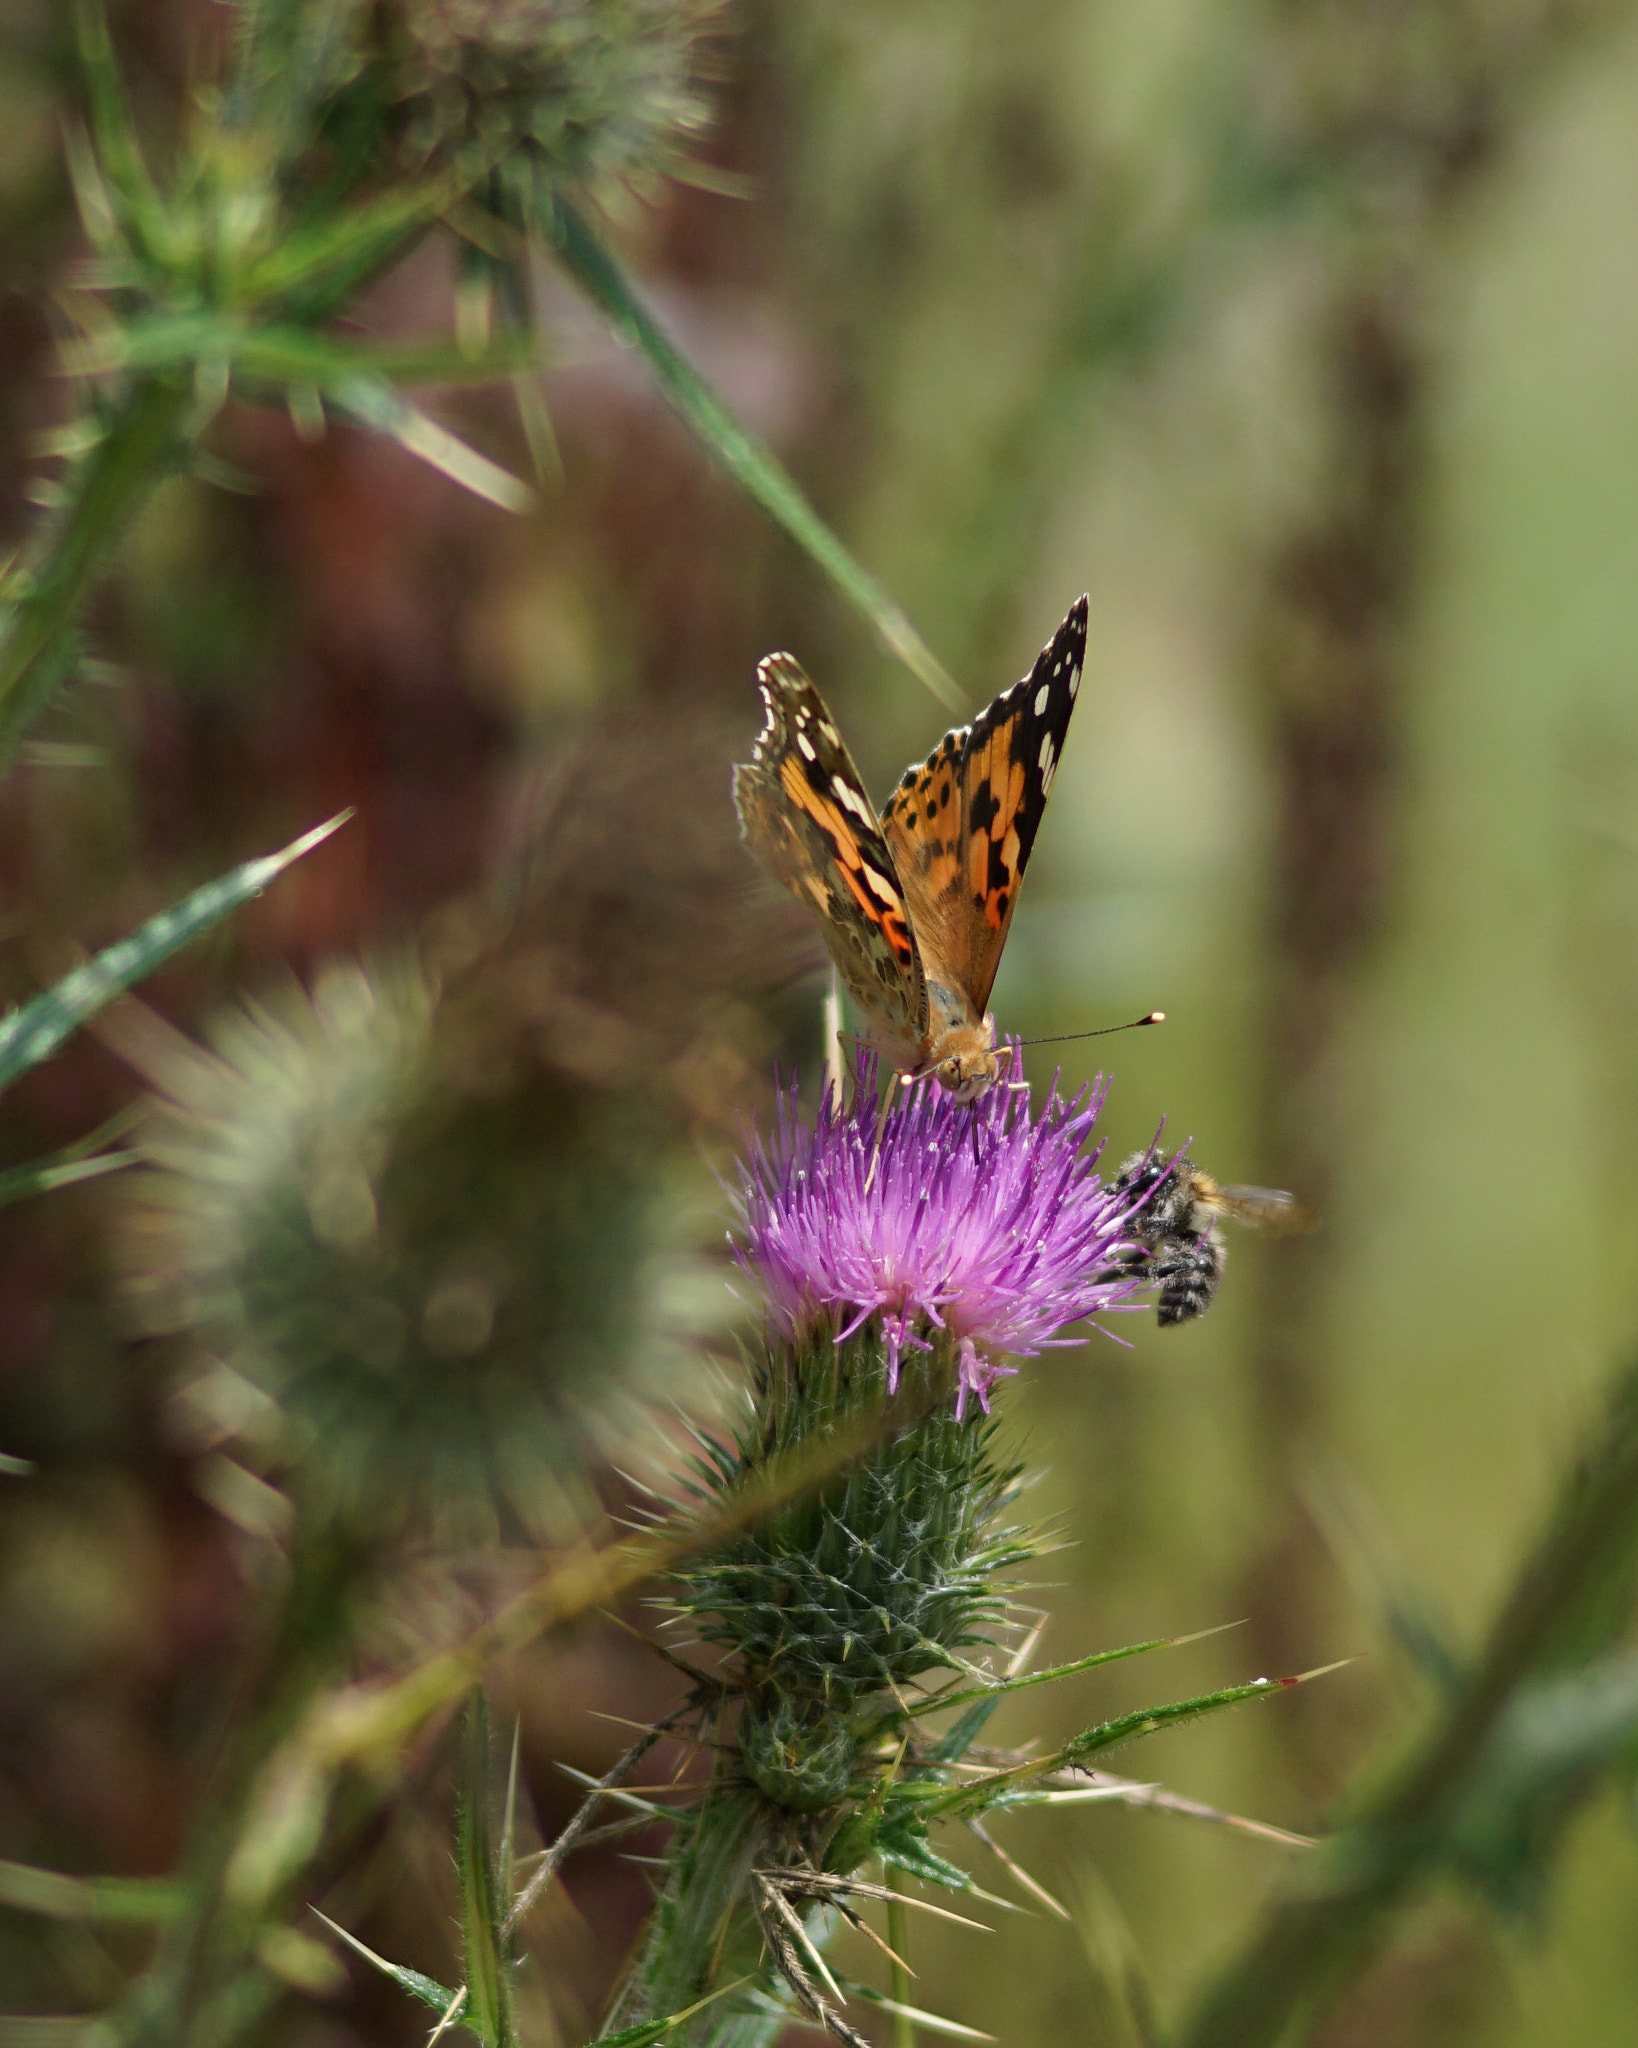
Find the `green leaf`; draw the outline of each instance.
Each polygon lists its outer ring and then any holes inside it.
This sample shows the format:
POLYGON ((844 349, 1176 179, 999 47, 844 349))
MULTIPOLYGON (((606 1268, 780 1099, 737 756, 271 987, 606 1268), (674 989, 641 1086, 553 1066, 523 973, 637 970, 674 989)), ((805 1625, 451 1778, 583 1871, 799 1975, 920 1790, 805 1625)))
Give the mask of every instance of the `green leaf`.
POLYGON ((86 1020, 231 911, 262 892, 286 868, 340 827, 352 813, 345 811, 274 854, 249 861, 146 922, 134 935, 108 948, 0 1021, 0 1091, 57 1050, 86 1020))
POLYGON ((136 254, 162 273, 174 269, 177 259, 176 239, 163 198, 142 156, 126 101, 117 60, 100 0, 80 0, 76 8, 76 31, 79 59, 86 86, 97 180, 123 238, 136 254))
POLYGON ((1158 1650, 1185 1646, 1224 1632, 1240 1624, 1229 1623, 1175 1637, 1152 1639, 1102 1652, 1098 1652, 1058 1665, 941 1695, 925 1703, 918 1703, 915 1712, 925 1713, 974 1700, 996 1701, 1015 1692, 1057 1682, 1083 1672, 1158 1650))
POLYGON ((546 227, 563 266, 590 298, 609 316, 619 333, 643 352, 672 405, 725 470, 776 519, 871 625, 891 652, 901 659, 941 702, 959 712, 964 702, 954 682, 902 610, 819 517, 776 456, 736 418, 635 295, 611 254, 606 250, 582 215, 561 195, 552 196, 544 209, 546 227))
POLYGON ((137 1154, 122 1151, 87 1157, 58 1153, 26 1165, 0 1172, 0 1206, 115 1171, 135 1163, 137 1154))
POLYGON ((387 380, 358 371, 328 387, 319 386, 333 402, 362 423, 398 441, 401 446, 470 491, 506 510, 522 513, 534 503, 534 493, 527 485, 474 449, 409 402, 387 380))
POLYGON ((589 2048, 650 2048, 650 2044, 659 2042, 704 2008, 754 1981, 753 1976, 743 1976, 718 1988, 689 2006, 660 2020, 643 2022, 613 2035, 599 2036, 589 2048))
POLYGON ((1333 1663, 1293 1677, 1277 1679, 1263 1678, 1195 1697, 1135 1711, 1097 1725, 1074 1738, 1057 1751, 968 1782, 937 1791, 922 1801, 920 1811, 927 1816, 949 1813, 966 1816, 1005 1804, 1009 1791, 1045 1774, 1081 1766, 1103 1751, 1250 1700, 1274 1696, 1342 1667, 1333 1663))
POLYGON ((440 178, 417 185, 397 187, 337 215, 331 214, 286 235, 242 276, 240 291, 242 301, 277 310, 292 320, 309 320, 327 314, 355 288, 392 259, 457 200, 470 181, 465 176, 440 178))
POLYGON ((873 1847, 884 1862, 918 1879, 960 1892, 973 1889, 973 1882, 968 1873, 932 1849, 925 1822, 920 1813, 891 1807, 876 1831, 873 1847))
POLYGON ((309 1909, 339 1938, 374 1967, 389 1977, 409 1994, 454 2023, 463 2019, 466 1993, 449 1989, 422 1973, 407 1967, 391 1963, 315 1907, 309 1909))
POLYGON ((285 327, 256 326, 219 314, 161 315, 134 322, 92 345, 68 354, 75 370, 96 375, 117 366, 160 375, 207 363, 282 391, 319 392, 361 424, 383 433, 476 495, 511 511, 522 512, 535 502, 530 488, 413 405, 397 386, 404 382, 492 382, 540 363, 540 348, 526 336, 475 356, 453 347, 399 347, 354 343, 285 327))
POLYGON ((1514 1699, 1492 1733, 1469 1786, 1448 1827, 1451 1858, 1499 1904, 1516 1909, 1533 1903, 1540 1887, 1545 1846, 1551 1841, 1568 1795, 1638 1743, 1638 1657, 1629 1653, 1569 1674, 1536 1681, 1514 1699))
POLYGON ((897 2017, 903 2017, 931 2032, 954 2039, 979 2042, 995 2041, 998 2037, 941 2017, 887 1996, 871 1987, 842 1977, 839 1981, 850 2000, 859 2000, 897 2017))
POLYGON ((543 366, 547 356, 536 336, 512 334, 475 353, 448 342, 414 343, 373 342, 286 325, 258 324, 223 312, 155 313, 132 320, 70 355, 75 368, 92 373, 118 367, 155 371, 186 369, 202 358, 226 361, 235 373, 281 387, 296 385, 330 388, 359 375, 399 385, 488 383, 543 366))
POLYGON ((457 1815, 457 1860, 467 1995, 466 2023, 489 2048, 516 2048, 510 1941, 504 1926, 511 1898, 502 1882, 494 1828, 488 1707, 484 1692, 478 1687, 469 1701, 463 1732, 462 1778, 457 1815))
POLYGON ((359 8, 354 0, 240 0, 236 8, 236 52, 226 114, 240 129, 254 121, 263 134, 276 135, 288 153, 311 143, 315 105, 345 77, 353 51, 359 8))
POLYGON ((181 1891, 168 1880, 93 1878, 66 1875, 10 1861, 0 1861, 0 1904, 55 1920, 159 1922, 173 1918, 181 1905, 181 1891))

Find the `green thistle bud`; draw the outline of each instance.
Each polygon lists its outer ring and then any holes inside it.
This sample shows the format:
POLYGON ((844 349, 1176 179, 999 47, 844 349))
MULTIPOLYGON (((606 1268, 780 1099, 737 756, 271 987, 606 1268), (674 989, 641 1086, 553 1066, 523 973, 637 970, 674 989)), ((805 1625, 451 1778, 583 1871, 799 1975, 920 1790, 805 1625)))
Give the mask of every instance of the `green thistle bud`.
POLYGON ((722 0, 395 0, 387 15, 393 57, 391 90, 401 105, 407 149, 421 160, 523 159, 531 175, 561 186, 641 185, 679 169, 708 119, 706 41, 722 9, 722 0))
POLYGON ((372 972, 349 964, 259 1007, 233 1008, 214 1024, 210 1053, 183 1051, 168 1061, 143 1144, 150 1166, 134 1183, 128 1233, 133 1293, 148 1331, 180 1333, 211 1364, 194 1382, 209 1421, 256 1415, 256 1461, 311 1511, 381 1532, 433 1513, 468 1524, 504 1505, 538 1533, 574 1513, 584 1466, 618 1442, 627 1456, 660 1357, 639 1276, 653 1247, 654 1178, 639 1133, 623 1130, 620 1100, 572 1089, 526 1061, 474 1060, 423 972, 405 960, 372 972))
POLYGON ((987 1644, 1006 1604, 997 1574, 1031 1554, 1027 1537, 997 1522, 1014 1493, 1016 1469, 995 1462, 993 1431, 985 1417, 954 1415, 954 1360, 936 1353, 905 1363, 897 1398, 890 1401, 888 1351, 873 1331, 845 1342, 767 1349, 756 1370, 751 1418, 735 1452, 722 1454, 715 1481, 728 1494, 766 1469, 769 1457, 792 1457, 847 1436, 882 1437, 836 1476, 773 1509, 687 1574, 680 1597, 704 1637, 734 1650, 747 1690, 747 1737, 761 1767, 747 1760, 753 1778, 775 1799, 774 1781, 804 1784, 808 1773, 834 1778, 832 1727, 874 1693, 901 1690, 931 1670, 965 1668, 965 1653, 987 1644), (801 1731, 811 1727, 818 1735, 810 1756, 795 1754, 801 1731))

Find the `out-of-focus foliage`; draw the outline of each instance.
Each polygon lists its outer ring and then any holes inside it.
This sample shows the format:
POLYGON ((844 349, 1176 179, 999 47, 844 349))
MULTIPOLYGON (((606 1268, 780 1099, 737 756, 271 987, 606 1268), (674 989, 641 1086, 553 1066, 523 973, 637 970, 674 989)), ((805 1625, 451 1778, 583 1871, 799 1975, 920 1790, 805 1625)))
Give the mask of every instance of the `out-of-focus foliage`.
POLYGON ((401 109, 411 161, 472 152, 491 164, 515 149, 549 180, 605 186, 636 178, 653 185, 667 171, 686 171, 712 111, 702 84, 712 69, 702 46, 705 34, 722 27, 722 0, 593 0, 593 4, 565 8, 558 0, 403 0, 383 11, 393 76, 388 95, 401 109))

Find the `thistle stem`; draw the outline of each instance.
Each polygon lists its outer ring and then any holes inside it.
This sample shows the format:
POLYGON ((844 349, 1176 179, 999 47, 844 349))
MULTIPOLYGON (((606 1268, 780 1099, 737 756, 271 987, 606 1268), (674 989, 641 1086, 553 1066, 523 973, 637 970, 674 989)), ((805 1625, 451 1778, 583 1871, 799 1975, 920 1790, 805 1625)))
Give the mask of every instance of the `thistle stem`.
MULTIPOLYGON (((740 1976, 759 1967, 762 1942, 747 1902, 752 1894, 751 1874, 767 1845, 763 1803, 755 1792, 740 1786, 717 1786, 707 1794, 693 1818, 655 1912, 649 1942, 615 2024, 627 2027, 642 2019, 660 2019, 694 2004, 721 1975, 740 1976)), ((730 2015, 713 2006, 678 2036, 679 2043, 715 2043, 730 2015)))
MULTIPOLYGON (((896 1957, 891 1966, 892 1998, 902 2009, 912 2003, 912 1980, 906 1959, 908 1951, 908 1917, 890 1869, 884 1871, 884 1880, 895 1893, 886 1910, 888 1944, 896 1957)), ((899 2010, 893 2018, 893 2048, 916 2048, 916 2028, 907 2010, 899 2010)))
POLYGON ((228 2048, 262 2021, 284 1989, 260 1964, 263 1935, 280 1921, 317 1845, 263 1859, 270 1877, 253 1896, 234 1880, 235 1865, 243 1861, 248 1816, 262 1812, 254 1799, 264 1768, 319 1692, 334 1680, 350 1643, 363 1577, 364 1558, 355 1545, 335 1540, 297 1549, 283 1615, 262 1659, 268 1682, 264 1702, 236 1745, 185 1859, 180 1881, 185 1903, 110 2028, 121 2048, 228 2048))

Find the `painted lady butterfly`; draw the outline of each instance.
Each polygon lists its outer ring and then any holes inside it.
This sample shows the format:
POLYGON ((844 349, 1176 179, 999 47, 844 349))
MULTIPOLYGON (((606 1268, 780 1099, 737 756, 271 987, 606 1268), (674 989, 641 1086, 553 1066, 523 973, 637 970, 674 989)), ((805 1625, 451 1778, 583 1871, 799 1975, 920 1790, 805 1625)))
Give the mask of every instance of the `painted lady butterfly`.
POLYGON ((768 719, 749 763, 735 769, 734 794, 745 838, 764 867, 817 915, 831 956, 868 1023, 868 1043, 907 1076, 933 1075, 962 1102, 994 1088, 1003 1068, 987 1006, 1020 887, 1056 770, 1083 669, 1089 600, 1081 597, 1024 679, 1002 692, 970 726, 950 731, 922 766, 909 768, 878 820, 840 733, 811 681, 788 653, 769 655, 757 669, 768 719))

